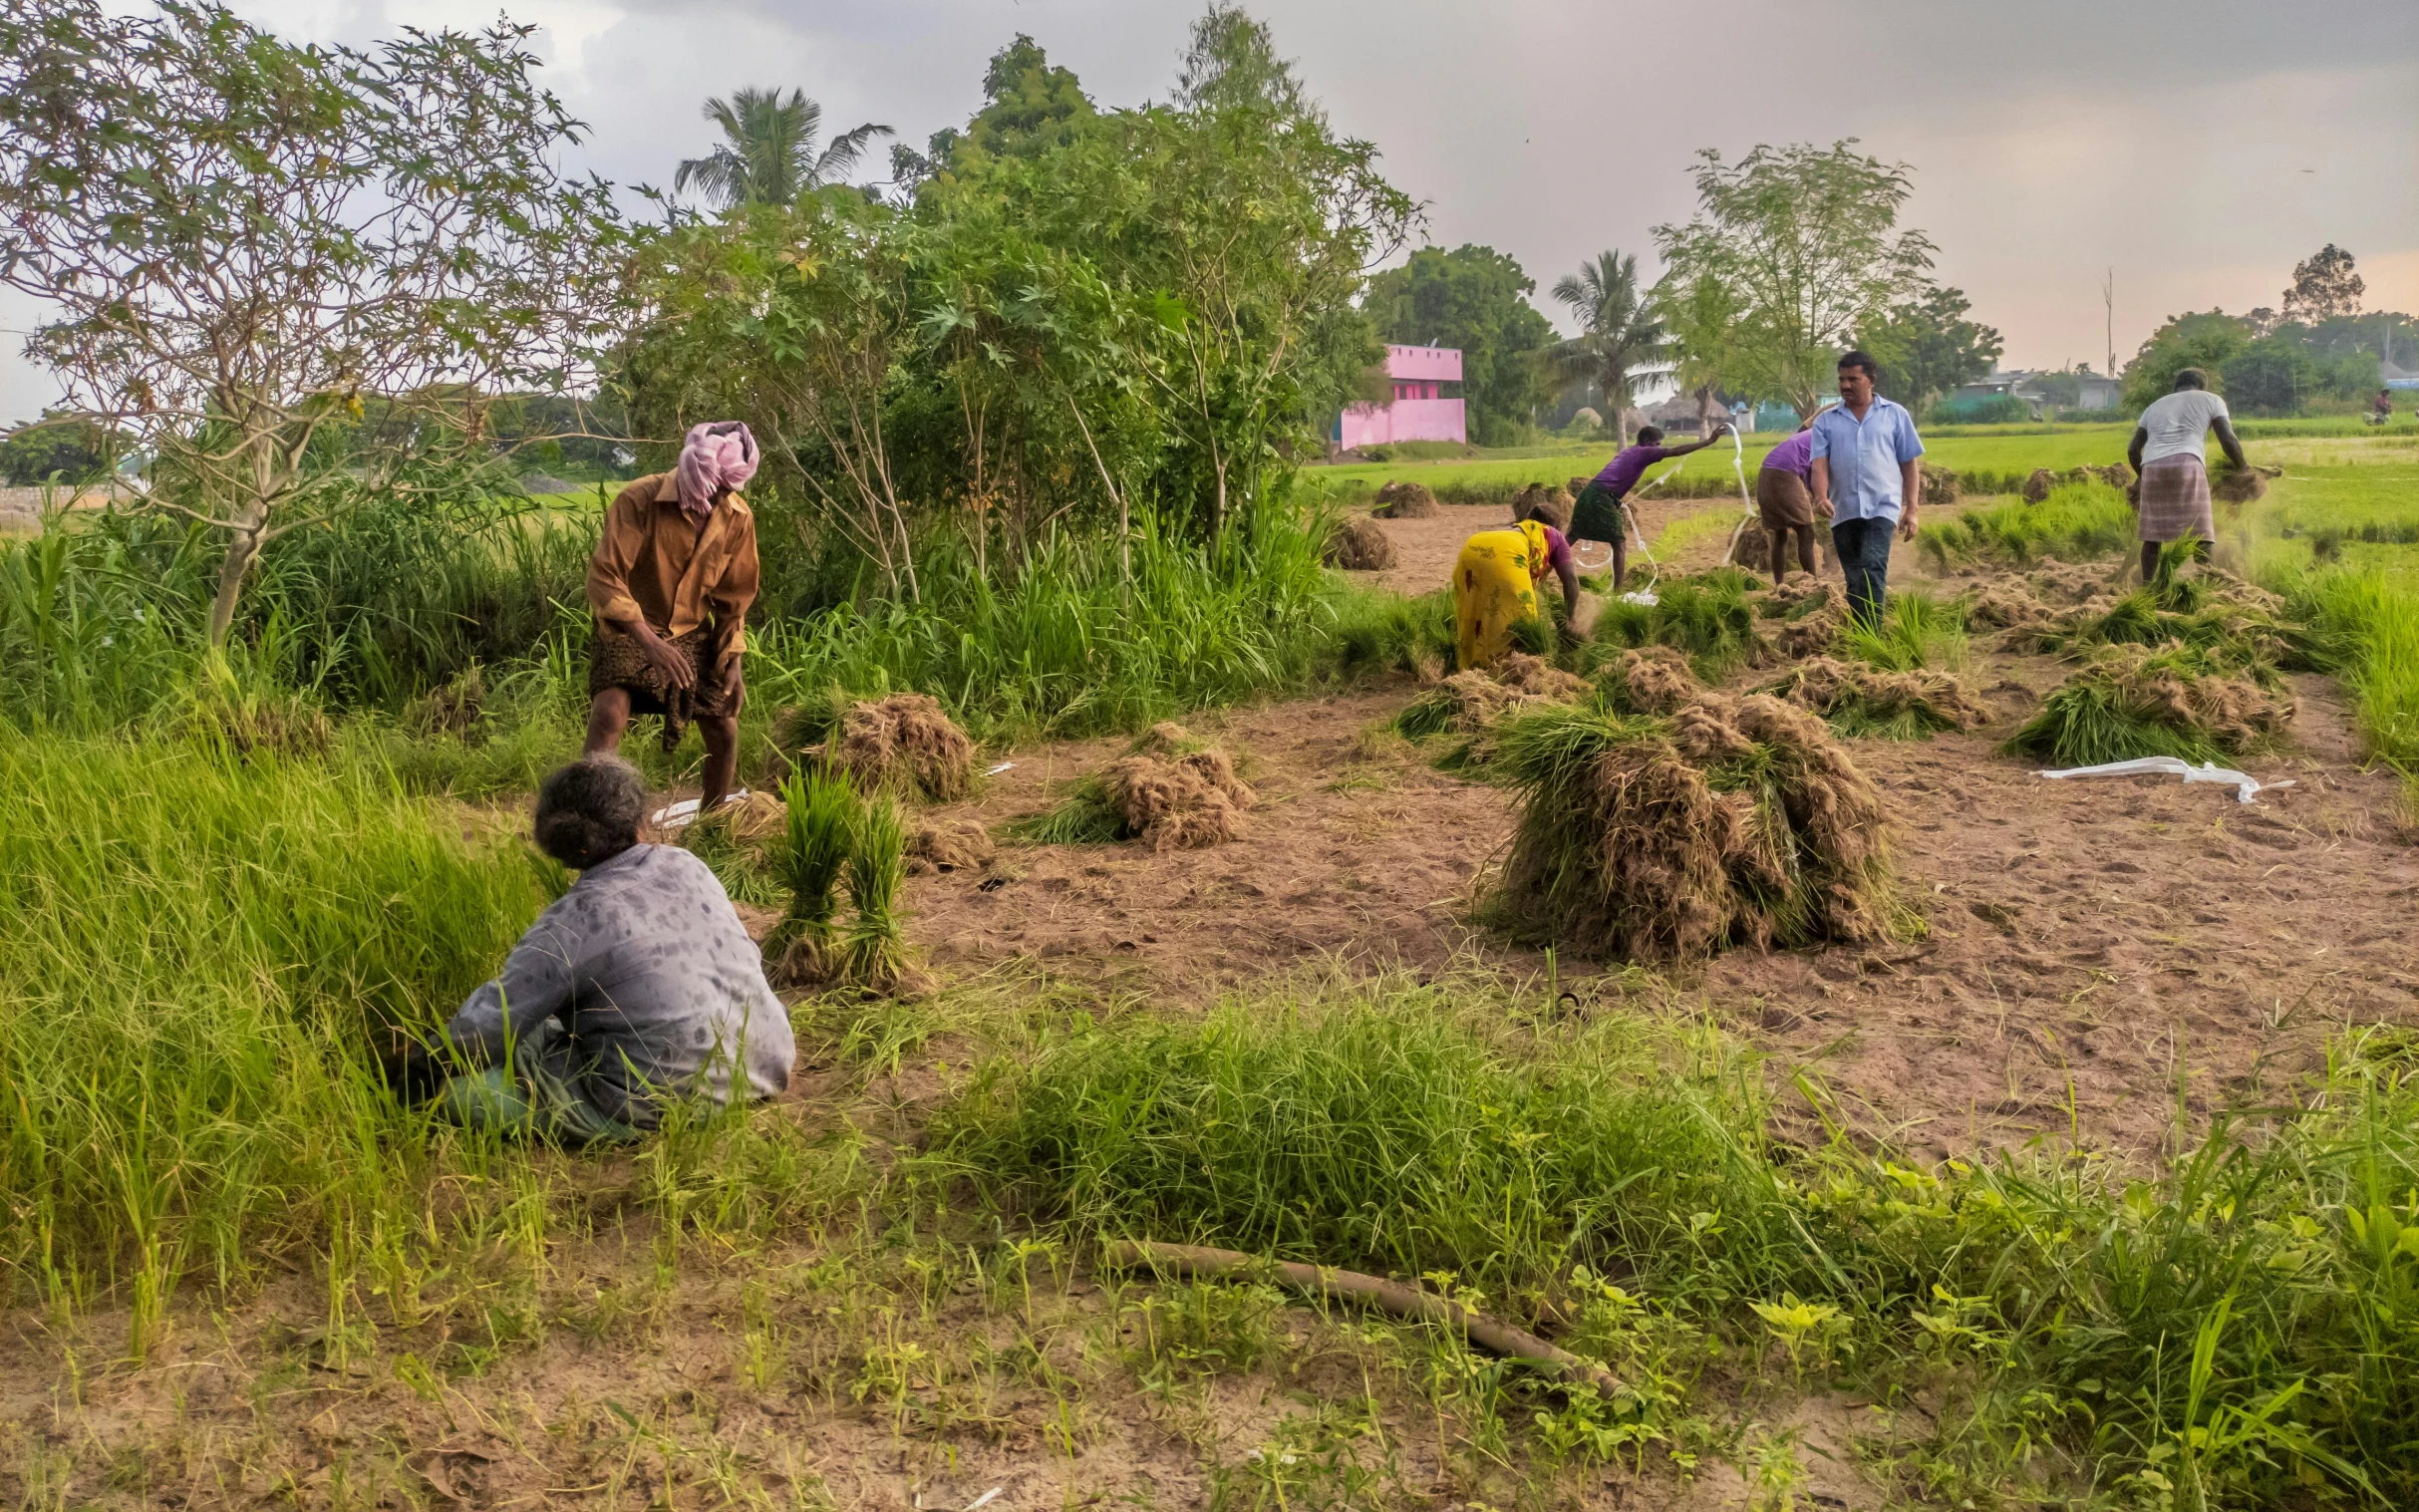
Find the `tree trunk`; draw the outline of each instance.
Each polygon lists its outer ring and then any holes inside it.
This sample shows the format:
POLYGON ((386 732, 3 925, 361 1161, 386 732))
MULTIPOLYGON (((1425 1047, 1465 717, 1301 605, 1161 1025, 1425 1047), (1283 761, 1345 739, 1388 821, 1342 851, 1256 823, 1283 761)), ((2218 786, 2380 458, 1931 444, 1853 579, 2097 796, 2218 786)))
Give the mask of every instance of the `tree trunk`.
POLYGON ((1710 439, 1714 433, 1715 418, 1724 414, 1717 400, 1714 385, 1708 384, 1697 389, 1699 440, 1710 439))
POLYGON ((1626 401, 1628 386, 1626 373, 1617 369, 1608 371, 1602 382, 1603 400, 1609 411, 1616 437, 1617 449, 1626 449, 1630 444, 1629 411, 1626 401))
POLYGON ((256 501, 248 504, 233 522, 206 628, 206 645, 213 654, 222 652, 229 635, 245 577, 258 556, 267 520, 267 508, 256 501))

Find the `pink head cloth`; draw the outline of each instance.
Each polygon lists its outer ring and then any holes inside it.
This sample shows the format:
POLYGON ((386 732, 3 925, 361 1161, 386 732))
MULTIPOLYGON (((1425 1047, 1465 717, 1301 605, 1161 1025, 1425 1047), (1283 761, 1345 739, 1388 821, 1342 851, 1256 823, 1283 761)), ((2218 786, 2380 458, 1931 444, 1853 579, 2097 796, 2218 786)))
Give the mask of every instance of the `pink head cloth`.
POLYGON ((759 463, 758 449, 745 422, 730 422, 698 424, 688 432, 676 468, 676 485, 684 512, 701 521, 712 511, 717 493, 724 488, 740 489, 753 477, 759 463))

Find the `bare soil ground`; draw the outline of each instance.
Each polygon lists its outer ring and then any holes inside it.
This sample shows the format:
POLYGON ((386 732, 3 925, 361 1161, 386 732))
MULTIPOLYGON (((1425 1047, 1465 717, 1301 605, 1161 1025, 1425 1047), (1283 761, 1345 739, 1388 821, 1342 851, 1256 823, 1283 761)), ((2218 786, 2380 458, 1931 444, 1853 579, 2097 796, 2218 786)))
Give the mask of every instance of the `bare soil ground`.
MULTIPOLYGON (((2294 748, 2251 764, 2264 780, 2291 776, 2296 785, 2240 805, 2231 789, 2158 777, 2047 782, 1994 749, 2063 673, 2054 659, 1991 652, 1978 640, 1969 674, 1998 716, 1985 730, 1922 742, 1856 741, 1853 755, 1891 798, 1901 881, 1929 922, 1924 939, 1886 948, 1733 953, 1656 978, 1651 990, 1695 998, 1723 1024, 1830 1087, 1853 1122, 1938 1155, 2046 1136, 2146 1154, 2176 1125, 2179 1086, 2197 1120, 2221 1102, 2269 1094, 2318 1061, 2329 1025, 2419 1019, 2412 951, 2419 871, 2392 773, 2361 770, 2349 708, 2331 680, 2299 678, 2294 748)), ((1009 846, 987 872, 924 877, 909 884, 910 936, 946 975, 1024 959, 1062 975, 1186 1005, 1321 956, 1361 968, 1439 969, 1460 958, 1543 971, 1543 957, 1506 949, 1470 924, 1473 907, 1518 818, 1508 791, 1435 769, 1383 727, 1415 688, 1238 710, 1193 725, 1242 760, 1261 797, 1242 839, 1207 849, 1155 854, 1136 845, 1009 846)), ((992 823, 1045 809, 1074 778, 1127 746, 1101 740, 1032 748, 960 813, 992 823)), ((1422 552, 1465 526, 1447 517, 1386 523, 1422 552)), ((1604 1012, 1640 980, 1630 971, 1593 983, 1604 1012)), ((1564 959, 1565 985, 1588 991, 1590 964, 1564 959)))

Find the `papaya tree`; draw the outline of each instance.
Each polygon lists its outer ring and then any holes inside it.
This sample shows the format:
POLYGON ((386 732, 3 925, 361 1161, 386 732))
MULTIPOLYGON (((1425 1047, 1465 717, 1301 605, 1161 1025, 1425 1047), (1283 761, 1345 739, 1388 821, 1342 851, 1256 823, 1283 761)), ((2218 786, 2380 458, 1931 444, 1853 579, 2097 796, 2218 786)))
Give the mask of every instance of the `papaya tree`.
POLYGON ((246 575, 265 543, 378 491, 407 487, 418 469, 492 453, 482 406, 504 389, 560 393, 578 384, 621 232, 607 184, 560 173, 554 161, 583 130, 537 82, 525 28, 502 23, 481 33, 412 31, 364 50, 290 45, 214 3, 168 3, 135 16, 91 0, 0 0, 0 280, 43 301, 47 313, 26 354, 56 370, 74 406, 129 432, 153 460, 151 500, 225 539, 206 635, 213 652, 226 643, 246 575))

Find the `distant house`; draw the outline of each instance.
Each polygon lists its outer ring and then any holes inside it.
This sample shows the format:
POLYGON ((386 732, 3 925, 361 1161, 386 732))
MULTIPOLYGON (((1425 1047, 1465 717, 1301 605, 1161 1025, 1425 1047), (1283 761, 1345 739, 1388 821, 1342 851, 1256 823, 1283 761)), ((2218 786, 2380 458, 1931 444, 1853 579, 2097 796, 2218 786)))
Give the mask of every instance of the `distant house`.
POLYGON ((2102 412, 2116 409, 2121 385, 2116 378, 2088 373, 2073 374, 2041 370, 2006 370, 1959 387, 1950 397, 1952 403, 2011 396, 2030 404, 2036 419, 2042 416, 2047 405, 2078 412, 2102 412), (2076 397, 2067 401, 2059 392, 2071 385, 2076 397))
POLYGON ((2381 366, 2381 382, 2384 388, 2404 391, 2419 390, 2419 373, 2403 369, 2388 361, 2382 361, 2381 366))
POLYGON ((1459 386, 1462 376, 1462 351, 1429 346, 1388 345, 1385 368, 1391 391, 1390 401, 1382 405, 1362 403, 1348 406, 1339 417, 1334 438, 1345 449, 1413 441, 1467 442, 1464 399, 1444 396, 1445 385, 1459 386))

